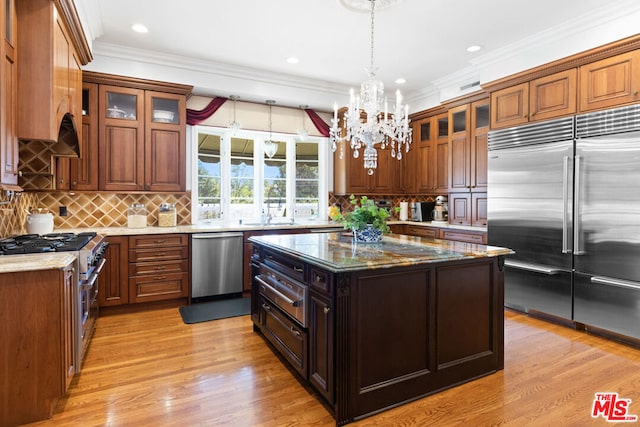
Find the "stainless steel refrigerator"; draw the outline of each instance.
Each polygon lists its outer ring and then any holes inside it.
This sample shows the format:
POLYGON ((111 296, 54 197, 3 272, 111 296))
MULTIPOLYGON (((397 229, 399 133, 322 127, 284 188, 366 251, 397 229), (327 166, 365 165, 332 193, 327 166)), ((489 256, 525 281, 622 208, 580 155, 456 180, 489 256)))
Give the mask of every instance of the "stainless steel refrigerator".
POLYGON ((516 310, 577 322, 591 329, 598 329, 640 340, 640 105, 621 108, 489 132, 488 214, 488 244, 512 248, 516 252, 507 262, 505 273, 505 305, 516 310))

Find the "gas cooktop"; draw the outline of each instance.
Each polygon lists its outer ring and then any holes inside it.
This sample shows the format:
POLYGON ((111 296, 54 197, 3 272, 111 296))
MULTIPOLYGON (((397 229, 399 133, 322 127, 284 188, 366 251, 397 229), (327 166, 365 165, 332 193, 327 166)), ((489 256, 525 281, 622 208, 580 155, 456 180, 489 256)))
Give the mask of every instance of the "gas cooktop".
POLYGON ((96 236, 96 232, 84 232, 79 234, 71 233, 53 233, 44 235, 28 234, 5 238, 0 240, 0 255, 24 254, 35 253, 78 251, 96 236))

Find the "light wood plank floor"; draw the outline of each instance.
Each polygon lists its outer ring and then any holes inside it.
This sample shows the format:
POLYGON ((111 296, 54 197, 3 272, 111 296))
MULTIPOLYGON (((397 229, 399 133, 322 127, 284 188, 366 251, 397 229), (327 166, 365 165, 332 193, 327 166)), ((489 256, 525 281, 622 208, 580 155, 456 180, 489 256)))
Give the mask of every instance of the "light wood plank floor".
MULTIPOLYGON (((335 423, 326 409, 293 376, 252 329, 251 319, 247 316, 190 325, 184 325, 176 307, 171 307, 131 314, 120 314, 101 317, 81 374, 72 384, 68 398, 60 403, 52 420, 31 424, 37 426, 329 426, 335 423)), ((595 392, 618 392, 622 398, 632 399, 630 414, 640 415, 640 350, 519 314, 507 311, 505 326, 505 370, 497 373, 356 422, 352 426, 527 426, 566 426, 611 425, 601 418, 591 419, 590 412, 595 392)))

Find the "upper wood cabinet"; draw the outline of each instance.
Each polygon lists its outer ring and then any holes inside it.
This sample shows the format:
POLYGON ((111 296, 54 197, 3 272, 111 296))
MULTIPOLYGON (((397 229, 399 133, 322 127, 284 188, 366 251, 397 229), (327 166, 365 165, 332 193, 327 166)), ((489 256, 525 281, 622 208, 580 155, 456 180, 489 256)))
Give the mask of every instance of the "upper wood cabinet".
POLYGON ((99 187, 104 190, 133 191, 144 190, 144 90, 106 85, 100 85, 99 92, 99 168, 99 187))
POLYGON ((98 101, 98 85, 91 83, 83 83, 82 88, 82 131, 79 139, 81 158, 56 157, 56 190, 77 190, 94 191, 98 190, 98 101))
MULTIPOLYGON (((186 185, 186 98, 193 87, 188 86, 89 72, 85 72, 83 77, 87 95, 86 105, 94 105, 86 111, 84 125, 86 131, 90 132, 90 138, 86 143, 94 154, 97 146, 97 159, 85 158, 87 162, 97 161, 98 179, 98 189, 108 191, 157 191, 178 192, 185 191, 186 185), (97 101, 92 101, 92 94, 97 92, 97 101)), ((87 182, 94 179, 87 163, 79 162, 75 177, 86 177, 87 182)))
POLYGON ((491 97, 491 129, 509 127, 524 124, 530 122, 544 120, 569 115, 576 113, 577 95, 577 69, 571 69, 506 88, 492 92, 491 97))
POLYGON ((529 108, 529 115, 530 121, 539 121, 574 114, 576 113, 577 97, 577 71, 575 68, 536 79, 530 82, 529 95, 530 93, 529 108))
POLYGON ((640 51, 636 50, 581 66, 580 71, 580 111, 584 112, 608 108, 625 104, 638 102, 640 98, 639 94, 640 88, 640 51))
POLYGON ((468 104, 449 109, 450 153, 450 176, 449 191, 453 192, 486 191, 487 181, 487 137, 489 126, 489 98, 468 104))
POLYGON ((491 94, 491 129, 514 126, 527 123, 529 119, 529 83, 527 82, 493 92, 491 94))
POLYGON ((15 4, 15 0, 1 0, 0 5, 0 32, 3 36, 0 40, 0 82, 1 86, 0 93, 0 184, 17 185, 18 181, 18 149, 17 126, 17 81, 18 77, 17 66, 17 51, 16 47, 17 37, 17 22, 15 4))
POLYGON ((449 148, 449 120, 447 112, 418 120, 413 125, 413 144, 410 152, 411 156, 410 162, 413 172, 404 178, 408 181, 405 187, 407 193, 434 194, 443 194, 448 192, 449 148))
POLYGON ((17 1, 19 61, 20 71, 18 78, 18 92, 20 101, 18 105, 18 138, 25 140, 34 140, 57 141, 62 119, 68 113, 77 131, 81 133, 81 69, 82 61, 72 42, 70 30, 62 18, 63 14, 57 8, 57 2, 49 0, 17 1))

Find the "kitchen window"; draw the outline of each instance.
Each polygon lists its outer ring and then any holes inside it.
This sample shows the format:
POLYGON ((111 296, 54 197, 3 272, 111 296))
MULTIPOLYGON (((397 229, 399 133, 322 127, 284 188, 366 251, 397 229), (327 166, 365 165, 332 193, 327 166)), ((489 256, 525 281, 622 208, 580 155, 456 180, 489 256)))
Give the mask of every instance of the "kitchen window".
POLYGON ((194 156, 192 170, 198 171, 192 177, 193 223, 208 222, 212 220, 258 222, 263 216, 270 215, 274 221, 282 220, 325 218, 328 201, 328 138, 307 136, 301 143, 297 135, 273 133, 270 138, 278 143, 278 149, 272 158, 265 157, 263 150, 264 141, 270 136, 266 132, 240 130, 235 132, 225 128, 198 126, 192 128, 191 137, 194 156))

